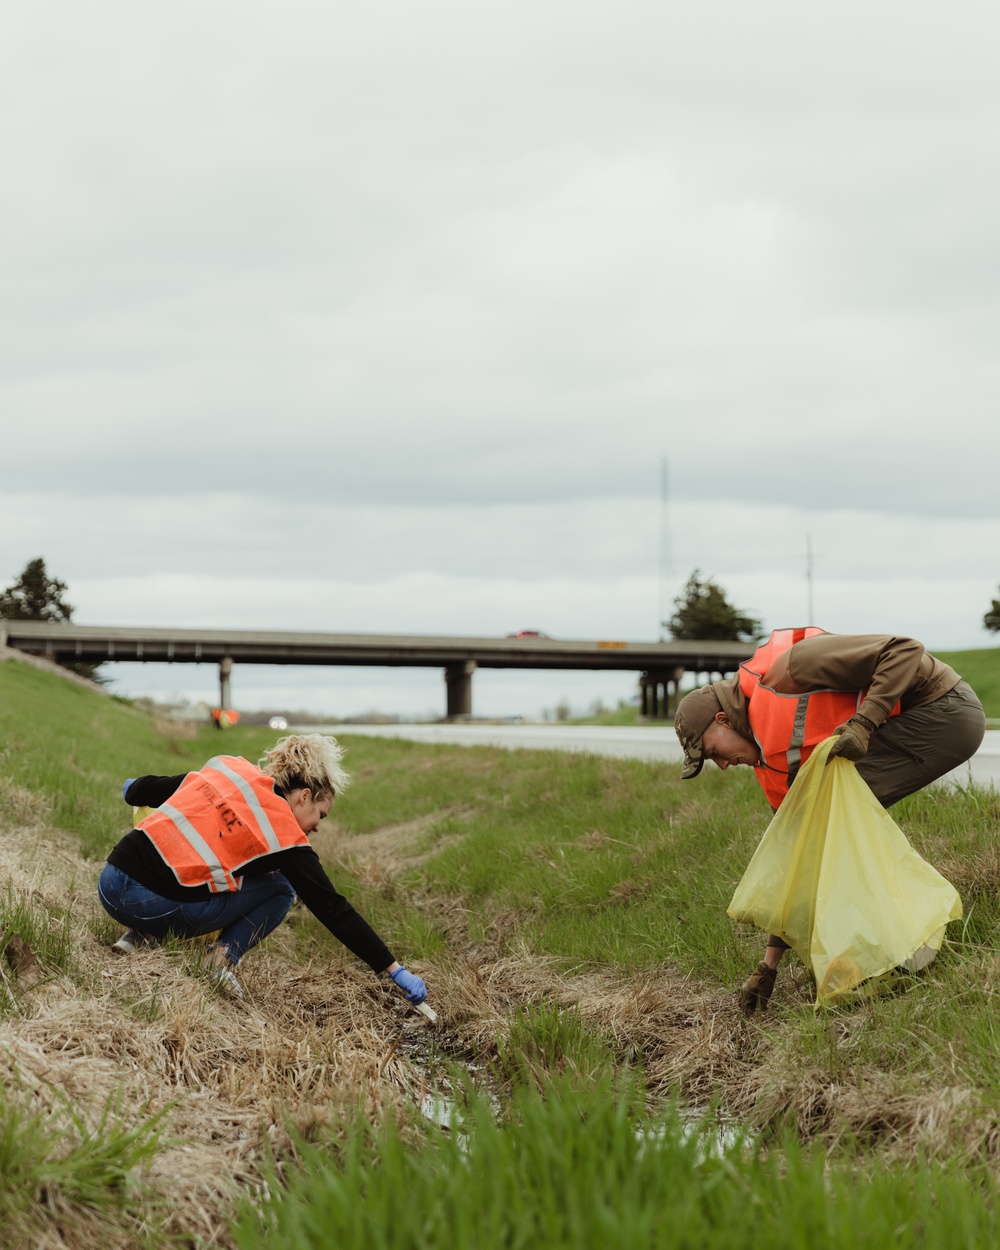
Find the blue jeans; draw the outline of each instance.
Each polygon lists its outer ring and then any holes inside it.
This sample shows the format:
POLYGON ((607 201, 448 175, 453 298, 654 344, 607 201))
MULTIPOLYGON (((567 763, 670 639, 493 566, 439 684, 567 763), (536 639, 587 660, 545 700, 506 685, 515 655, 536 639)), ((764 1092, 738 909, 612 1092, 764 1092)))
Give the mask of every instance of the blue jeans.
POLYGON ((166 898, 146 888, 115 866, 105 863, 98 882, 98 893, 105 910, 120 924, 157 938, 172 934, 182 937, 191 937, 222 930, 218 941, 225 949, 231 963, 238 964, 240 959, 283 921, 296 897, 293 888, 281 873, 273 872, 256 876, 244 876, 240 891, 215 894, 207 899, 184 903, 166 898))

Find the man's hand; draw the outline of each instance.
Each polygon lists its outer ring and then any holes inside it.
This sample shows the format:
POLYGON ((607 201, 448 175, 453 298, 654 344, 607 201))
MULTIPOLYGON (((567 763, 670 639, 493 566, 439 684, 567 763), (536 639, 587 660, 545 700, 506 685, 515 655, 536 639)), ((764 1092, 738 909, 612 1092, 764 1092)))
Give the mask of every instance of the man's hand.
POLYGON ((759 1008, 761 1012, 765 1012, 775 984, 777 971, 762 961, 740 989, 738 993, 739 1006, 744 1015, 750 1016, 759 1008))
POLYGON ((866 717, 857 713, 847 722, 839 726, 833 731, 836 739, 829 752, 827 763, 836 757, 856 762, 862 759, 867 752, 871 736, 877 727, 866 717))

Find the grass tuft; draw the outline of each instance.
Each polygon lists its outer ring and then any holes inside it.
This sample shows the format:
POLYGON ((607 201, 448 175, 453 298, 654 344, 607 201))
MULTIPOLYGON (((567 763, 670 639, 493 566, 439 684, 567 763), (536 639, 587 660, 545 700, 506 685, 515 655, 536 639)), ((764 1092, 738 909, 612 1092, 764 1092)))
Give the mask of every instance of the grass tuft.
POLYGON ((28 1244, 30 1239, 71 1220, 97 1216, 98 1221, 126 1215, 138 1226, 148 1223, 155 1200, 143 1176, 159 1147, 161 1114, 149 1116, 136 1126, 130 1126, 123 1120, 120 1097, 109 1099, 93 1126, 68 1100, 52 1090, 50 1105, 43 1111, 31 1111, 16 1099, 11 1090, 0 1087, 0 1225, 5 1231, 5 1245, 28 1244))

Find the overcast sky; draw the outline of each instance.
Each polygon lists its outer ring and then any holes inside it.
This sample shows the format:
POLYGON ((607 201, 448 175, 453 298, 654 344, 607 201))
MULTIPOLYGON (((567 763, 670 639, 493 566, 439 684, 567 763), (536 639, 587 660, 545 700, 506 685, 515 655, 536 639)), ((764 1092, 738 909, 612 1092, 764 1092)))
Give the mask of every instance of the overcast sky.
MULTIPOLYGON (((839 632, 907 632, 938 650, 996 645, 981 623, 1000 582, 1000 520, 997 509, 1000 294, 1000 9, 993 3, 730 0, 405 0, 227 0, 37 0, 0 6, 0 414, 0 580, 8 585, 35 556, 68 585, 77 623, 493 635, 529 628, 564 637, 650 639, 694 568, 770 629, 807 620, 839 632)), ((236 706, 440 713, 445 701, 440 673, 236 669, 236 706)), ((566 696, 574 705, 630 694, 631 677, 480 675, 473 686, 476 712, 536 714, 566 696)), ((115 690, 215 697, 213 668, 117 666, 115 690)))

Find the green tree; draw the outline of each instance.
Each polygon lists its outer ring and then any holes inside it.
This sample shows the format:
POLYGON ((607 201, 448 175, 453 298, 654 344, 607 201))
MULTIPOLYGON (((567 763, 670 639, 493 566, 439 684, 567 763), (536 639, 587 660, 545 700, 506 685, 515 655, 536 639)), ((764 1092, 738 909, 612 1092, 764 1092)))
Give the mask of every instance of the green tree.
POLYGON ((18 580, 4 590, 0 596, 0 618, 16 621, 70 622, 74 608, 65 602, 63 596, 67 589, 66 583, 48 577, 43 559, 39 558, 29 562, 18 580))
MULTIPOLYGON (((68 586, 63 582, 48 576, 43 558, 36 558, 28 563, 17 580, 0 593, 0 618, 12 621, 41 621, 53 623, 70 623, 74 608, 63 599, 68 586)), ((62 665, 69 670, 91 680, 101 680, 97 675, 99 665, 78 661, 62 665)))
POLYGON ((1000 600, 993 599, 990 610, 984 615, 983 624, 986 629, 992 632, 1000 632, 1000 600))
POLYGON ((762 635, 761 621, 730 605, 722 589, 710 578, 702 578, 696 568, 689 579, 682 594, 674 600, 675 612, 665 624, 674 640, 727 641, 751 641, 762 635))

